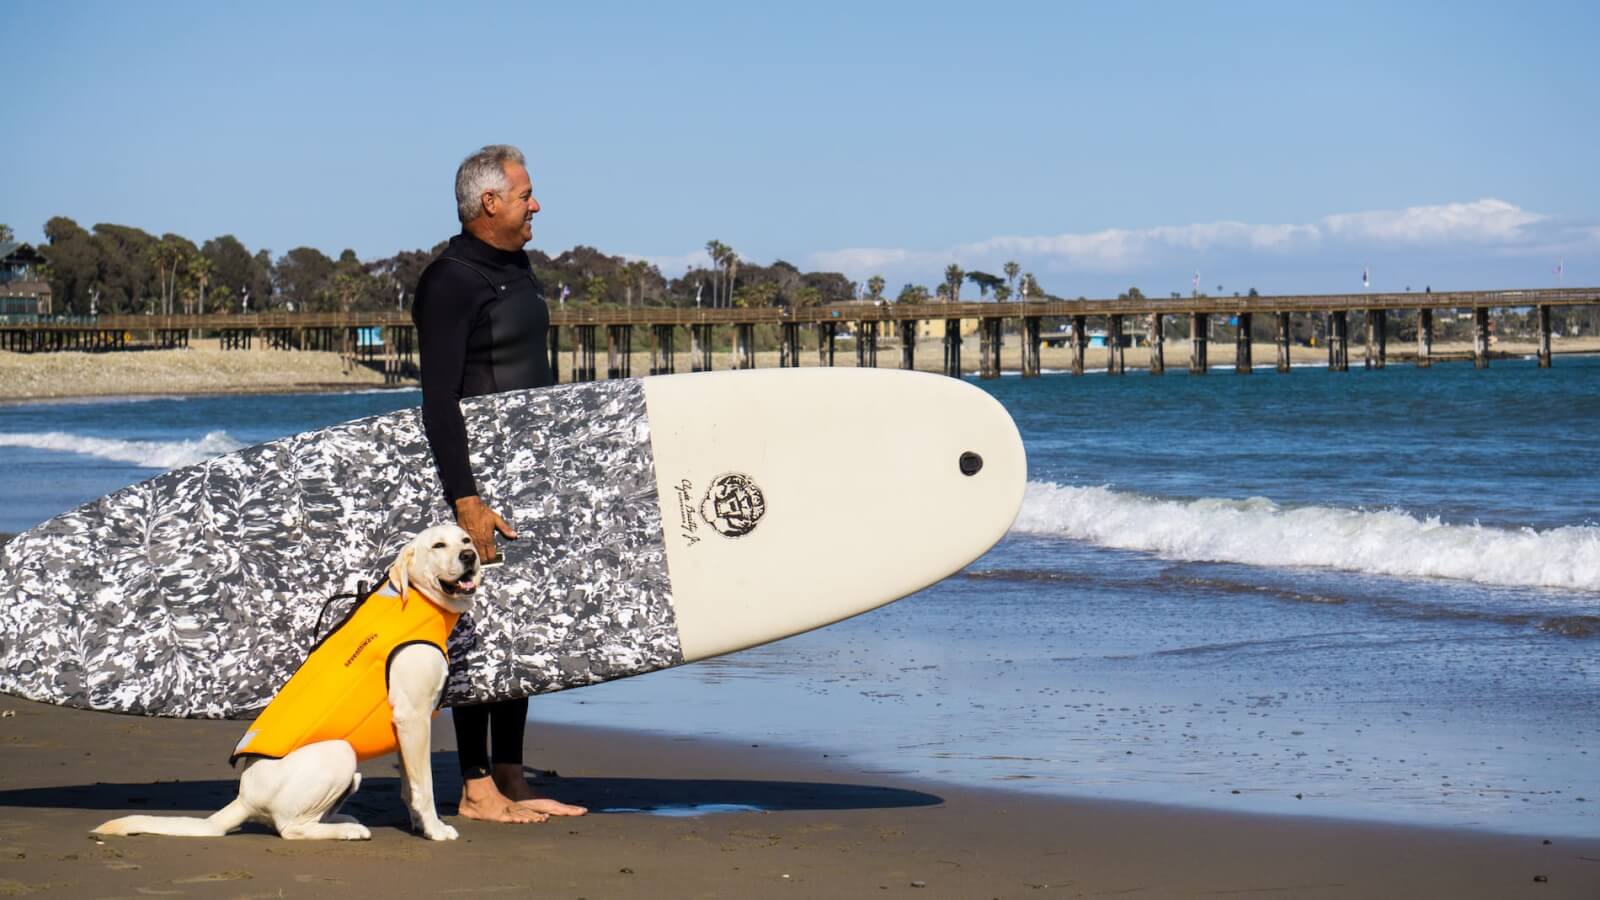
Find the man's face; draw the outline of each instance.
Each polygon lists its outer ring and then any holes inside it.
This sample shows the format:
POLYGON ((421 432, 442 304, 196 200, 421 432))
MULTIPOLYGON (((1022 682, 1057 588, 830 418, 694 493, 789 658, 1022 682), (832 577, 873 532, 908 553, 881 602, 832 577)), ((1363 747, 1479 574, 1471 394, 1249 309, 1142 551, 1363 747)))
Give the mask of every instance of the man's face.
POLYGON ((504 170, 511 185, 504 193, 491 193, 485 196, 484 207, 485 215, 489 217, 493 232, 501 249, 518 249, 531 240, 531 217, 541 209, 533 195, 530 178, 525 167, 515 163, 506 163, 504 170))

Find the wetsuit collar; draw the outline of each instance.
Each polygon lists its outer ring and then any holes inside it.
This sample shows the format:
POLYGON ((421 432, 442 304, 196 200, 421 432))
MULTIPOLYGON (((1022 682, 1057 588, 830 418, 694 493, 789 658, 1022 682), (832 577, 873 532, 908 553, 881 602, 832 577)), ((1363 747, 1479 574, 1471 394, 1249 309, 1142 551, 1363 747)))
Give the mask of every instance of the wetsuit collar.
POLYGON ((450 240, 449 245, 459 256, 467 260, 476 261, 492 265, 526 267, 528 263, 526 252, 522 250, 507 251, 496 248, 484 242, 464 229, 450 240))

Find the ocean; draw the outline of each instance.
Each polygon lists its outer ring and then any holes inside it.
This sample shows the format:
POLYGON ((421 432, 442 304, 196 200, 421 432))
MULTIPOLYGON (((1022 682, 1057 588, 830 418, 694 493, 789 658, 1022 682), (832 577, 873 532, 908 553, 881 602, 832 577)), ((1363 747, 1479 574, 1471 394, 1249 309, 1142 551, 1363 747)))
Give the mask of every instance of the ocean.
MULTIPOLYGON (((794 639, 674 670, 533 699, 531 719, 781 746, 888 778, 1264 813, 1322 816, 1541 835, 1595 835, 1600 820, 1600 357, 1564 357, 1543 372, 1530 361, 1498 361, 1486 372, 1460 364, 1339 373, 1300 367, 1291 373, 1044 376, 977 382, 1012 411, 1029 452, 1030 482, 1021 515, 1004 541, 960 574, 887 608, 794 639)), ((420 402, 414 390, 341 394, 128 399, 0 405, 0 532, 16 532, 116 488, 246 445, 420 402)))

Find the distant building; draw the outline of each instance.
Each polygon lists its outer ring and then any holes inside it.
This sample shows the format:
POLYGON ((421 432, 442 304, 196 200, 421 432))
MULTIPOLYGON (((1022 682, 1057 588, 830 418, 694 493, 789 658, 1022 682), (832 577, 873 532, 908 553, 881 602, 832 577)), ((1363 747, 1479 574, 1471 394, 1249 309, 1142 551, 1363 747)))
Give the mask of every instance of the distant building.
MULTIPOLYGON (((832 317, 847 323, 853 323, 852 310, 864 307, 881 307, 892 310, 894 304, 888 301, 850 300, 827 304, 824 308, 831 312, 832 317)), ((920 320, 916 322, 916 335, 918 339, 938 338, 942 339, 945 335, 946 319, 920 320)), ((960 320, 959 332, 964 338, 976 334, 980 326, 980 320, 976 318, 964 318, 960 320)), ((895 322, 881 322, 879 328, 880 340, 900 337, 899 325, 895 322)), ((850 324, 852 334, 854 325, 850 324)))
POLYGON ((43 276, 43 268, 47 261, 35 248, 25 242, 0 242, 0 321, 26 321, 49 317, 52 313, 52 298, 50 286, 43 276))

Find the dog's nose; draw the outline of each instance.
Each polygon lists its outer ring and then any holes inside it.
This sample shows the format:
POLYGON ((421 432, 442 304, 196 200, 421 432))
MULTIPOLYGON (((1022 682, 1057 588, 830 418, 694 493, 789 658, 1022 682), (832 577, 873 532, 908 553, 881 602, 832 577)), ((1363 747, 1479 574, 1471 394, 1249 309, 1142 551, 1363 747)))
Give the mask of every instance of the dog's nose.
POLYGON ((469 548, 462 551, 459 556, 460 561, 467 564, 475 563, 477 556, 475 549, 469 548))

